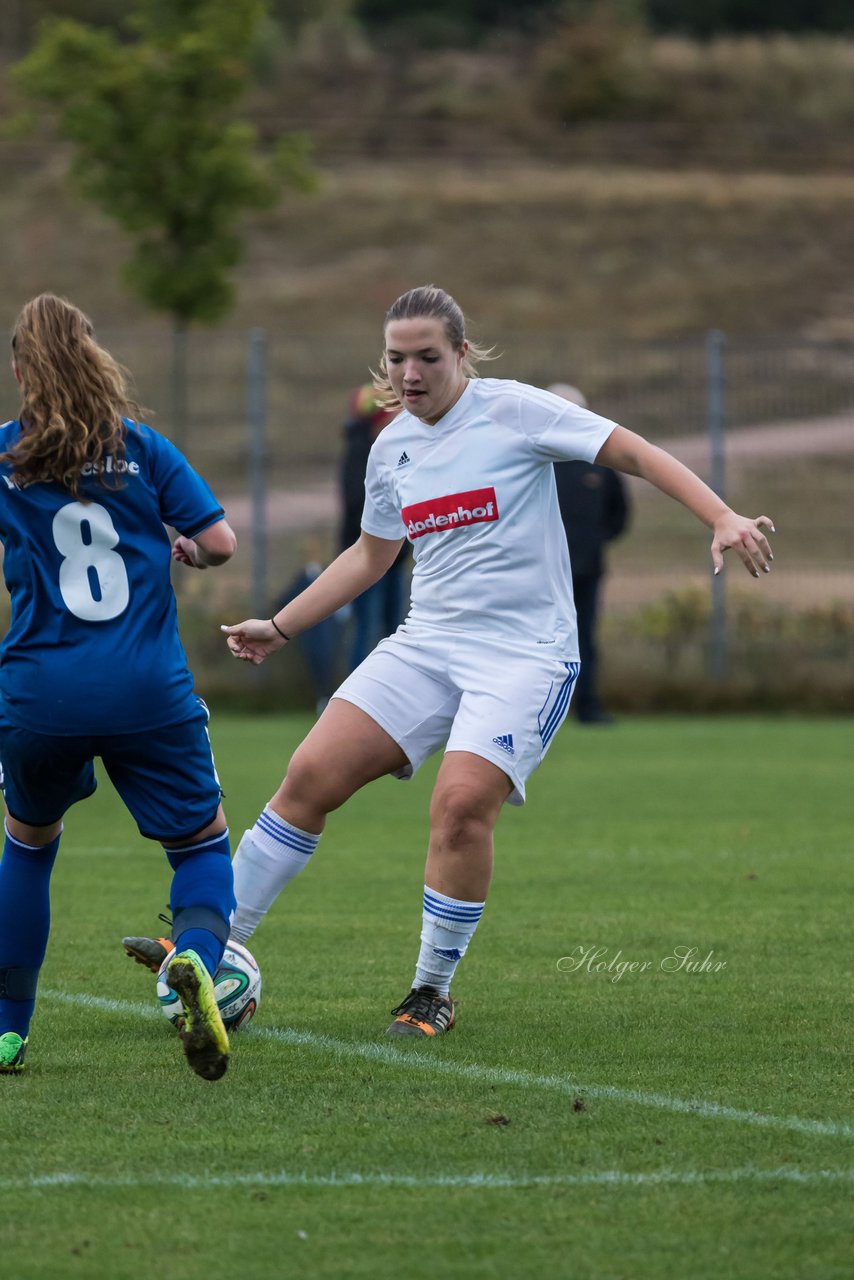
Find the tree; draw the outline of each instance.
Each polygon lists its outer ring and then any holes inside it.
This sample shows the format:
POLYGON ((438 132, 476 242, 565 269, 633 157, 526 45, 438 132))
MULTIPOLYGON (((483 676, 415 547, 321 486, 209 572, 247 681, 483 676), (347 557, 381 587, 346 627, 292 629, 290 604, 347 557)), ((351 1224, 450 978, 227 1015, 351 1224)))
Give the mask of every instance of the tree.
POLYGON ((702 38, 726 33, 739 34, 821 31, 831 33, 844 33, 854 31, 854 13, 849 0, 779 0, 771 6, 766 0, 695 0, 688 6, 681 0, 646 0, 647 14, 651 25, 655 31, 677 31, 702 38))
MULTIPOLYGON (((241 256, 240 218, 245 210, 272 206, 283 183, 305 187, 313 180, 302 138, 282 138, 272 155, 261 155, 254 129, 235 115, 235 107, 248 85, 251 45, 266 10, 265 0, 138 0, 126 27, 131 38, 123 41, 112 31, 62 19, 45 22, 33 50, 14 68, 14 80, 23 94, 45 105, 58 124, 60 134, 75 145, 71 173, 81 192, 118 221, 136 243, 124 273, 132 287, 150 305, 172 315, 178 354, 190 323, 220 320, 232 304, 234 291, 229 273, 241 256)), ((181 406, 175 405, 177 427, 182 426, 181 406)))

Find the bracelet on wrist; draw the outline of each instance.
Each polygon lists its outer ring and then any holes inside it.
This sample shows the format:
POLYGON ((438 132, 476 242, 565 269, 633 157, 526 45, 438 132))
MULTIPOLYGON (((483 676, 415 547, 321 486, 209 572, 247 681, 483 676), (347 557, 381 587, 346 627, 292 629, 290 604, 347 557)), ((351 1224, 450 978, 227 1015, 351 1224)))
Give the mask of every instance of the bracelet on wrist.
POLYGON ((279 626, 275 623, 275 618, 271 617, 270 621, 272 625, 276 631, 285 641, 290 642, 291 637, 284 633, 279 626))

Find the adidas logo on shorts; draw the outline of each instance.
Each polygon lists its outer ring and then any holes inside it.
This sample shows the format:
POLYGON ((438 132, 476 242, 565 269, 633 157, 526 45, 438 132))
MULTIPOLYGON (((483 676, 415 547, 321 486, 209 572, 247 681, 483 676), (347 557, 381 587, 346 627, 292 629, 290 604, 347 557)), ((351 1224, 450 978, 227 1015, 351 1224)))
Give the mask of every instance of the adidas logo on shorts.
POLYGON ((505 734, 494 737, 492 741, 511 756, 515 754, 512 734, 505 734))

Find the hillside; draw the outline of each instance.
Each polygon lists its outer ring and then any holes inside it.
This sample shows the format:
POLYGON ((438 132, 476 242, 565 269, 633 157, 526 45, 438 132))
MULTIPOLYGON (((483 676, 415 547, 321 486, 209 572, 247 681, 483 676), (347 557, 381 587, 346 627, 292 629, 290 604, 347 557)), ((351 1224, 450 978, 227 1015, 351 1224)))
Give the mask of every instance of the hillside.
MULTIPOLYGON (((229 689, 235 681, 223 664, 211 615, 228 616, 247 595, 252 574, 247 472, 245 359, 248 330, 267 329, 270 439, 264 474, 270 486, 267 591, 278 590, 311 546, 328 555, 335 545, 335 468, 347 395, 378 355, 383 309, 403 289, 432 279, 453 291, 470 317, 472 333, 504 353, 493 371, 542 383, 568 378, 582 383, 597 409, 658 439, 705 431, 704 335, 713 328, 727 333, 727 411, 734 429, 789 421, 797 445, 782 457, 763 449, 731 466, 732 499, 769 510, 781 527, 780 570, 740 609, 738 644, 752 657, 731 702, 748 696, 809 705, 815 689, 826 705, 851 705, 850 658, 854 623, 850 609, 850 442, 816 454, 813 438, 828 415, 845 415, 854 401, 854 242, 854 177, 849 173, 844 110, 826 126, 790 115, 776 134, 769 117, 736 118, 723 98, 718 123, 695 104, 680 123, 653 118, 546 127, 517 93, 518 115, 494 107, 498 68, 447 58, 400 76, 378 83, 370 66, 334 81, 305 71, 253 98, 252 112, 266 136, 312 123, 320 181, 314 195, 289 197, 272 213, 246 220, 246 256, 236 272, 237 304, 224 327, 192 336, 192 409, 185 442, 241 524, 242 552, 234 573, 181 585, 188 617, 199 619, 193 661, 229 689), (436 95, 450 64, 457 69, 457 97, 436 95), (783 661, 777 647, 784 632, 789 646, 783 661)), ((66 293, 94 315, 100 332, 137 373, 141 400, 161 410, 153 420, 170 431, 169 322, 145 312, 120 282, 126 243, 112 223, 68 191, 66 148, 44 140, 0 143, 6 179, 0 190, 0 261, 8 326, 22 300, 44 288, 66 293)), ((705 535, 662 499, 644 494, 630 538, 615 550, 608 594, 622 661, 610 677, 622 701, 680 701, 702 668, 705 639, 705 535), (686 648, 685 671, 671 660, 672 644, 686 648)), ((0 367, 1 400, 13 410, 14 390, 5 362, 0 367)), ((751 586, 731 575, 737 603, 751 586)))
MULTIPOLYGON (((610 333, 641 338, 671 337, 716 328, 744 334, 794 333, 847 338, 854 330, 854 252, 850 230, 854 197, 854 178, 844 175, 718 174, 701 170, 672 172, 630 168, 507 164, 476 169, 459 162, 430 160, 324 166, 317 194, 290 197, 279 211, 247 222, 247 254, 236 274, 239 298, 227 328, 265 327, 301 331, 377 329, 386 302, 411 284, 433 279, 453 290, 487 339, 517 332, 610 333)), ((157 324, 122 286, 119 275, 125 248, 122 237, 105 218, 74 198, 65 188, 61 150, 34 167, 20 171, 0 195, 0 268, 9 305, 47 287, 66 292, 107 323, 157 324)))
MULTIPOLYGON (((247 107, 265 139, 300 129, 311 138, 321 183, 314 195, 286 196, 277 212, 246 220, 246 257, 236 273, 237 303, 226 327, 239 330, 258 325, 291 332, 376 331, 383 308, 402 288, 430 278, 454 291, 487 340, 504 341, 514 333, 613 334, 643 339, 681 336, 715 328, 741 333, 849 337, 854 331, 854 253, 850 231, 854 186, 849 164, 854 108, 854 43, 823 40, 716 41, 705 47, 671 39, 633 45, 611 31, 604 47, 632 94, 609 104, 610 118, 561 119, 562 106, 542 101, 548 49, 516 45, 480 54, 379 52, 332 39, 288 56, 273 44, 247 107)), ((25 142, 0 142, 5 181, 0 192, 0 266, 8 305, 47 286, 70 293, 105 323, 159 326, 120 284, 124 238, 104 217, 72 196, 64 180, 69 153, 43 133, 25 142)), ((11 96, 0 89, 0 120, 12 110, 11 96)), ((600 81, 611 67, 598 48, 600 81)), ((567 68, 577 50, 571 43, 562 53, 567 68)))

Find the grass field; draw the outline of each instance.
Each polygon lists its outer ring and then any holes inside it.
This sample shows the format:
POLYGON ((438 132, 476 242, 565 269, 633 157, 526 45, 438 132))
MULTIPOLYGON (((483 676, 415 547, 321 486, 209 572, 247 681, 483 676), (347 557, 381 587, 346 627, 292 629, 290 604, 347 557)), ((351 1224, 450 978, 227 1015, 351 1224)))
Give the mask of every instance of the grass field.
MULTIPOLYGON (((175 1034, 155 1007, 152 979, 122 956, 119 936, 152 928, 169 892, 161 853, 138 838, 108 786, 70 815, 55 877, 53 935, 32 1032, 28 1073, 0 1087, 0 1272, 23 1279, 138 1280, 140 1276, 353 1277, 571 1277, 575 1280, 850 1278, 854 1120, 851 1098, 851 764, 854 722, 840 719, 628 719, 611 731, 563 729, 522 810, 505 813, 497 838, 497 872, 488 910, 456 983, 459 1027, 441 1042, 399 1045, 383 1037, 389 1010, 408 989, 419 927, 425 821, 432 766, 409 785, 380 781, 334 817, 310 869, 276 905, 251 944, 265 974, 262 1006, 253 1028, 235 1039, 231 1069, 220 1084, 202 1083, 185 1066, 175 1034), (694 971, 674 960, 678 948, 696 948, 694 971)), ((308 719, 219 717, 212 726, 233 831, 239 835, 271 792, 308 719)))

